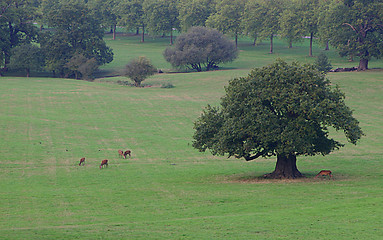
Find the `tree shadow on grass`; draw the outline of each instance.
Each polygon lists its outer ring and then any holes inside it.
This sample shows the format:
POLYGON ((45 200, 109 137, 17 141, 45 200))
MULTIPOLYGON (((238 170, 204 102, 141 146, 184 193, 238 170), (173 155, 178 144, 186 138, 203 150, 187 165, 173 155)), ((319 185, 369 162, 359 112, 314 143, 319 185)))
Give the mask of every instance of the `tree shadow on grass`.
POLYGON ((307 172, 301 172, 305 176, 301 178, 291 179, 270 179, 263 176, 267 174, 260 175, 257 173, 249 172, 251 173, 244 173, 225 176, 222 182, 230 183, 253 184, 259 184, 282 183, 313 183, 324 182, 343 181, 349 179, 343 175, 336 175, 331 178, 327 176, 315 177, 317 173, 307 172))

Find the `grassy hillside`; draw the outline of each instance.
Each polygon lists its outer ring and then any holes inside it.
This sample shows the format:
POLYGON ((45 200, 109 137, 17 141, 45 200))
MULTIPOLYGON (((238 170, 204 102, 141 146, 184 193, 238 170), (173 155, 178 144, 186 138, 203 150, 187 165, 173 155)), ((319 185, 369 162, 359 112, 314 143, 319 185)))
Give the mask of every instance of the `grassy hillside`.
MULTIPOLYGON (((350 144, 329 156, 303 157, 298 158, 298 169, 309 178, 296 181, 261 180, 256 177, 272 171, 275 165, 275 158, 247 162, 238 159, 212 156, 208 153, 200 153, 191 147, 194 121, 208 103, 217 104, 224 93, 224 87, 231 78, 246 75, 252 66, 261 66, 272 61, 278 55, 288 59, 306 61, 304 44, 291 51, 280 44, 273 56, 262 51, 262 46, 254 48, 246 41, 242 41, 240 59, 225 66, 224 70, 200 73, 158 74, 145 81, 155 87, 136 88, 114 84, 123 77, 98 79, 94 82, 66 79, 1 77, 0 82, 0 207, 0 239, 381 239, 383 235, 382 223, 383 179, 382 161, 383 127, 382 113, 383 71, 376 70, 360 73, 331 73, 328 77, 345 92, 347 104, 352 108, 366 135, 357 147, 350 144), (322 169, 332 169, 335 180, 310 178, 322 169), (117 149, 132 149, 132 157, 125 160, 118 157, 117 149), (110 167, 100 170, 99 165, 102 159, 109 159, 110 167), (166 82, 174 84, 175 88, 168 89, 156 87, 166 82), (86 157, 85 166, 78 167, 80 157, 86 157)), ((114 71, 124 66, 125 61, 144 52, 158 68, 171 68, 159 56, 168 40, 148 42, 142 45, 130 38, 107 42, 115 49, 116 62, 104 68, 114 71)), ((350 63, 334 56, 332 64, 346 65, 350 63)), ((370 66, 383 67, 382 61, 373 61, 370 66)), ((345 140, 341 133, 333 132, 335 138, 345 140)))

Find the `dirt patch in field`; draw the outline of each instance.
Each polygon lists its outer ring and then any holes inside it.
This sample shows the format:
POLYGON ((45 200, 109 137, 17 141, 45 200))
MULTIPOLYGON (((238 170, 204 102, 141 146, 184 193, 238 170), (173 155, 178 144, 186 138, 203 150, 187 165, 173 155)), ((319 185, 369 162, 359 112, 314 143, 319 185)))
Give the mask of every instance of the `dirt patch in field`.
POLYGON ((344 176, 338 176, 334 177, 331 179, 327 177, 322 177, 314 178, 315 175, 307 174, 303 174, 306 176, 302 178, 292 179, 266 179, 262 174, 261 176, 253 174, 236 174, 238 175, 225 176, 223 180, 220 182, 226 183, 230 183, 251 184, 260 184, 281 183, 317 183, 330 181, 331 182, 336 181, 345 180, 344 176))
POLYGON ((194 98, 186 95, 182 96, 168 95, 159 95, 160 98, 169 99, 175 100, 178 101, 184 100, 191 101, 196 101, 198 100, 194 98))

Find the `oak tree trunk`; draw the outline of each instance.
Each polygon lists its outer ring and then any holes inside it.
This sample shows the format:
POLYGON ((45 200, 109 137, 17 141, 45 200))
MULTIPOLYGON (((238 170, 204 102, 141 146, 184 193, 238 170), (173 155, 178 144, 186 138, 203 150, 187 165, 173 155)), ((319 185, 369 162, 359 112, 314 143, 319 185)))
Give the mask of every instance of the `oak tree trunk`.
POLYGON ((360 59, 358 69, 358 71, 363 71, 368 69, 368 59, 360 59))
POLYGON ((303 176, 297 168, 296 163, 296 155, 292 153, 288 154, 278 154, 277 157, 277 161, 276 165, 275 170, 271 173, 264 175, 265 178, 278 179, 292 179, 299 178, 303 177, 303 176))

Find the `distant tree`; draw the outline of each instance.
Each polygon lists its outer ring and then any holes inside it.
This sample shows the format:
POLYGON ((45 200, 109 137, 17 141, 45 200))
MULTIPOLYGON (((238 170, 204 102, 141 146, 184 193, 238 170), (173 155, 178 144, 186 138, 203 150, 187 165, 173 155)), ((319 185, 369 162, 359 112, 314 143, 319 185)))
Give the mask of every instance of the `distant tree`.
POLYGON ((309 34, 310 43, 309 48, 309 56, 312 57, 313 55, 312 50, 314 37, 318 32, 318 20, 320 7, 319 2, 319 0, 301 0, 298 7, 300 11, 298 13, 301 18, 302 18, 301 22, 301 26, 303 30, 306 34, 309 34))
POLYGON ((358 70, 368 70, 368 62, 372 57, 379 58, 383 57, 383 2, 380 0, 348 0, 330 9, 329 20, 325 22, 330 24, 329 30, 330 39, 330 43, 338 49, 341 56, 355 56, 359 57, 359 63, 358 70))
POLYGON ((47 58, 47 68, 55 72, 57 71, 62 77, 65 73, 65 63, 76 53, 81 54, 88 59, 96 58, 98 66, 111 62, 113 59, 113 51, 108 47, 103 39, 104 34, 104 30, 101 25, 96 16, 94 16, 84 4, 67 2, 69 3, 60 3, 49 8, 47 10, 44 16, 45 21, 48 26, 53 27, 56 31, 47 31, 41 34, 41 46, 47 58))
POLYGON ((316 60, 315 65, 317 67, 318 71, 327 73, 328 72, 332 69, 332 66, 327 57, 326 54, 322 53, 320 54, 319 54, 316 60))
POLYGON ((117 5, 117 9, 119 17, 119 22, 117 22, 128 29, 128 30, 137 29, 137 35, 138 33, 138 29, 141 28, 142 30, 141 38, 141 42, 145 42, 145 29, 146 25, 145 16, 143 8, 143 0, 121 0, 119 4, 117 5))
POLYGON ((336 8, 337 5, 341 4, 341 1, 335 0, 324 0, 319 2, 318 17, 318 34, 317 36, 320 43, 325 46, 325 50, 329 50, 329 42, 331 38, 331 33, 334 30, 330 30, 335 27, 331 22, 330 13, 331 15, 331 10, 332 8, 336 8))
POLYGON ((19 45, 32 42, 36 40, 38 30, 34 25, 33 27, 34 8, 33 4, 28 0, 2 0, 0 3, 0 76, 1 72, 5 72, 10 61, 12 48, 13 48, 19 45))
POLYGON ((253 45, 255 46, 257 43, 257 38, 261 29, 262 23, 262 19, 258 17, 257 12, 260 8, 260 3, 256 1, 247 1, 244 10, 242 17, 241 24, 245 34, 250 36, 254 38, 253 45))
POLYGON ((206 26, 216 29, 225 34, 232 34, 235 38, 235 45, 238 46, 238 36, 242 31, 242 26, 241 21, 245 6, 246 2, 245 0, 220 0, 216 5, 215 12, 211 15, 209 17, 206 22, 206 26))
POLYGON ((21 70, 25 70, 27 78, 28 77, 30 76, 31 69, 32 70, 38 71, 43 69, 44 63, 44 59, 45 59, 40 48, 37 46, 30 44, 22 44, 12 49, 12 50, 9 67, 10 69, 21 70))
POLYGON ((304 34, 303 29, 301 25, 301 21, 302 17, 299 12, 298 6, 294 3, 290 3, 286 9, 282 12, 280 17, 279 19, 280 29, 279 33, 282 39, 284 39, 288 42, 289 48, 292 48, 292 44, 298 42, 302 42, 304 34))
POLYGON ((129 64, 126 65, 124 75, 129 78, 134 82, 136 87, 140 87, 141 86, 141 82, 145 80, 148 77, 155 74, 158 70, 151 64, 150 60, 144 57, 140 57, 130 61, 129 64))
POLYGON ((244 19, 248 22, 253 21, 254 30, 257 32, 257 36, 259 40, 267 38, 271 39, 270 40, 270 53, 273 53, 273 43, 274 35, 278 33, 280 27, 279 22, 279 18, 284 8, 284 1, 278 0, 260 0, 259 3, 254 2, 247 5, 247 9, 244 14, 245 18, 244 19))
POLYGON ((332 88, 329 80, 311 65, 302 66, 296 63, 290 64, 278 59, 276 62, 268 66, 252 70, 248 76, 231 80, 226 88, 226 94, 221 101, 221 108, 208 106, 194 124, 195 131, 194 135, 193 147, 201 151, 210 150, 213 155, 222 155, 226 154, 249 161, 261 157, 277 156, 275 171, 264 176, 270 178, 298 178, 302 176, 296 165, 297 157, 301 155, 312 156, 318 154, 325 155, 345 145, 328 137, 329 132, 328 128, 332 127, 336 130, 343 130, 349 142, 356 144, 363 134, 358 121, 352 116, 352 112, 345 104, 344 100, 345 96, 338 88, 332 88))
POLYGON ((205 27, 191 27, 188 32, 180 35, 176 40, 174 47, 168 47, 163 54, 166 60, 171 63, 174 67, 185 67, 189 69, 198 71, 198 72, 202 71, 203 67, 208 71, 215 67, 221 63, 230 62, 236 59, 238 55, 238 51, 233 42, 228 39, 221 33, 217 30, 205 27))
POLYGON ((177 0, 145 0, 143 7, 145 13, 145 17, 147 25, 148 32, 157 35, 161 35, 167 33, 170 35, 170 44, 173 44, 173 28, 179 28, 179 24, 178 15, 179 17, 177 6, 177 0))
POLYGON ((214 0, 180 0, 178 6, 180 25, 183 32, 186 32, 190 28, 194 26, 205 26, 206 21, 211 14, 214 10, 215 3, 214 0))
POLYGON ((103 27, 110 27, 110 31, 112 34, 112 39, 115 40, 116 38, 116 29, 118 18, 117 12, 116 10, 116 6, 119 2, 116 0, 88 0, 87 2, 87 6, 93 11, 95 16, 98 16, 101 23, 103 27))

